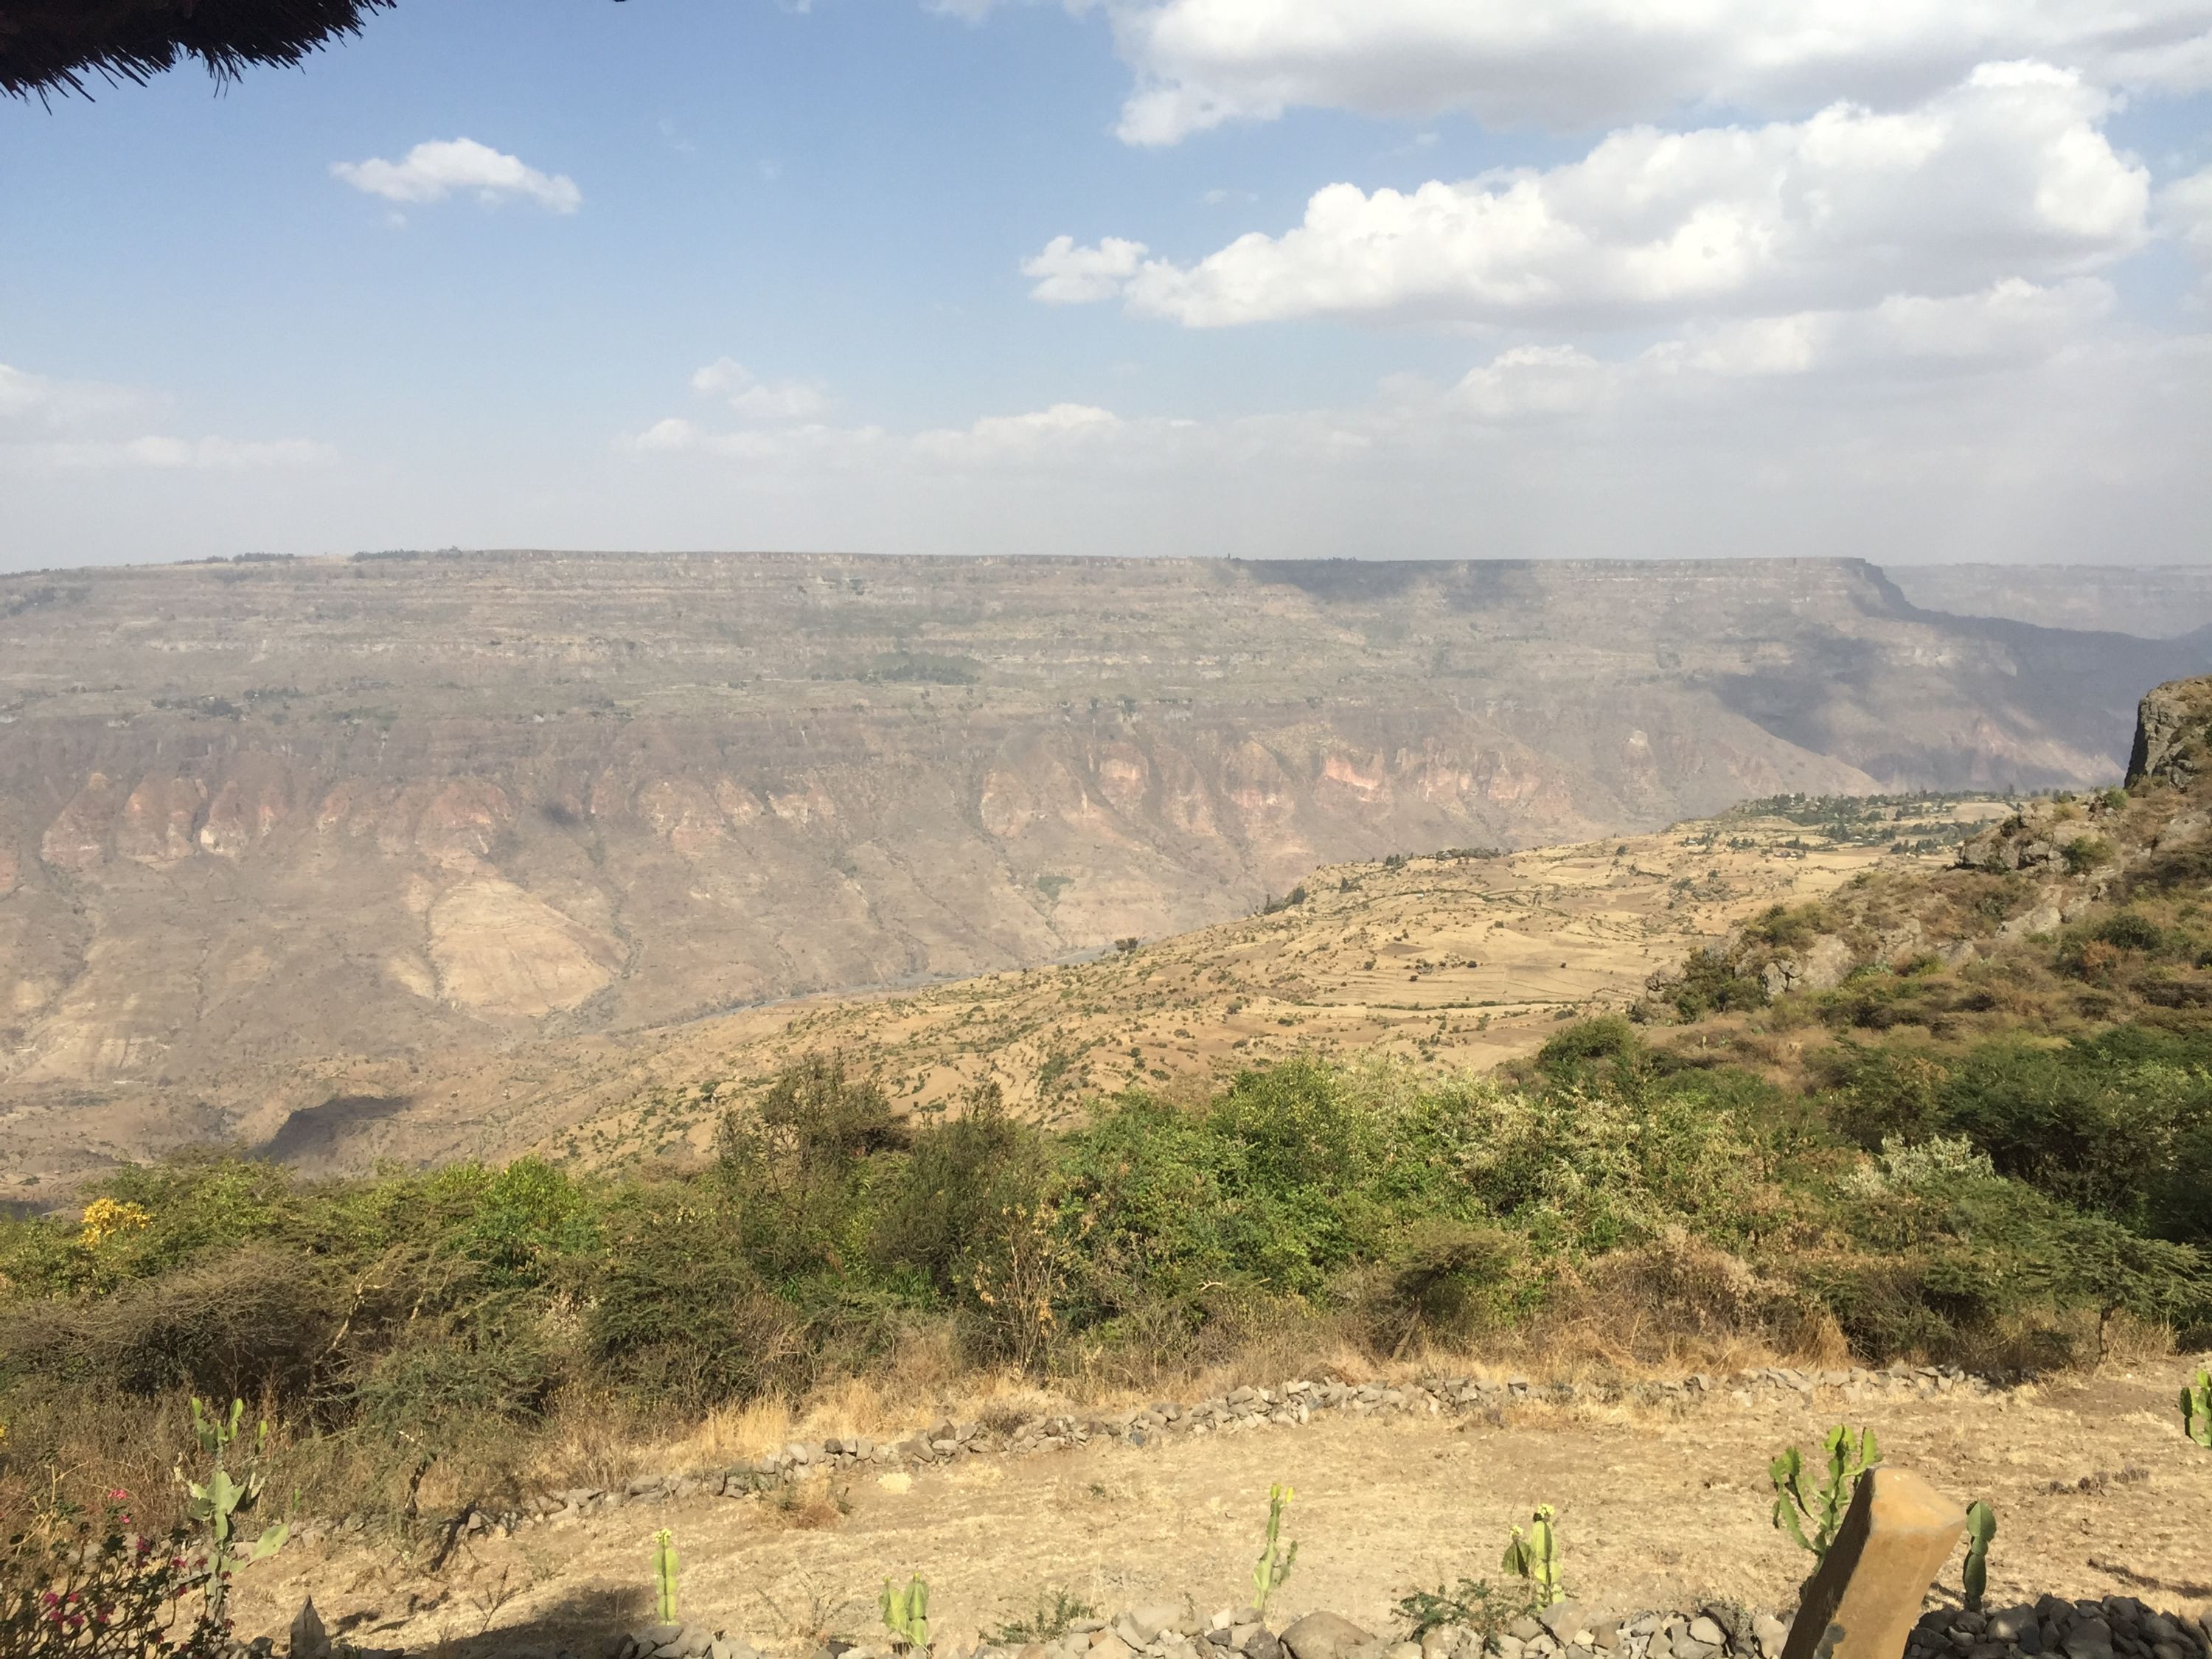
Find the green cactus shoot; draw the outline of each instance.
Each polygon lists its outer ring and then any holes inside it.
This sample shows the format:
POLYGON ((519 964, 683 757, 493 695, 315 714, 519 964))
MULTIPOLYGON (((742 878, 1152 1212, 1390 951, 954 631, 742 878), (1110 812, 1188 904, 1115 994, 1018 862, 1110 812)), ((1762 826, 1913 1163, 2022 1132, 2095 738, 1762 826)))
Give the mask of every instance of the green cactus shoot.
POLYGON ((2180 1393, 2180 1408, 2185 1436, 2195 1443, 2208 1449, 2212 1449, 2212 1372, 2199 1371, 2193 1387, 2184 1386, 2180 1393))
POLYGON ((1987 1557, 1990 1546, 1998 1532, 1994 1509, 1984 1500, 1978 1499, 1970 1504, 1966 1511, 1967 1550, 1962 1574, 1963 1602, 1969 1611, 1981 1612, 1986 1589, 1987 1557))
POLYGON ((1549 1606, 1565 1599, 1560 1580, 1559 1560, 1553 1507, 1545 1504, 1535 1508, 1529 1528, 1514 1527, 1501 1562, 1503 1569, 1528 1582, 1536 1590, 1543 1605, 1549 1606))
POLYGON ((1823 1559, 1835 1539, 1860 1477, 1881 1461, 1878 1443, 1872 1429, 1859 1431, 1856 1437, 1847 1426, 1838 1425, 1829 1431, 1822 1442, 1827 1458, 1825 1479, 1808 1498, 1804 1486, 1805 1465, 1799 1448, 1790 1446, 1770 1463, 1770 1480, 1776 1494, 1771 1523, 1817 1558, 1823 1559))
POLYGON ((672 1531, 663 1528, 654 1534, 653 1570, 657 1593, 658 1622, 666 1626, 678 1622, 678 1589, 679 1561, 672 1531))
POLYGON ((915 1572, 904 1589, 895 1590, 890 1580, 884 1579, 880 1604, 882 1620, 898 1646, 917 1652, 927 1649, 929 1638, 927 1613, 928 1590, 926 1580, 915 1572))
POLYGON ((1253 1606, 1264 1616, 1272 1596, 1291 1574, 1297 1553, 1297 1544, 1292 1540, 1285 1548, 1280 1537, 1284 1514, 1295 1495, 1292 1487, 1275 1483, 1269 1489, 1269 1509, 1262 1551, 1251 1574, 1254 1589, 1253 1606))
POLYGON ((235 1537, 235 1521, 253 1510, 264 1487, 262 1464, 270 1429, 266 1420, 260 1422, 240 1480, 228 1468, 228 1457, 240 1433, 244 1402, 234 1398, 226 1415, 212 1416, 197 1395, 189 1401, 195 1441, 210 1465, 205 1481, 194 1481, 187 1473, 185 1455, 180 1454, 173 1473, 186 1491, 188 1516, 205 1531, 208 1542, 206 1600, 211 1617, 219 1623, 223 1619, 230 1578, 235 1569, 275 1554, 289 1536, 289 1522, 266 1528, 251 1545, 240 1547, 235 1537))

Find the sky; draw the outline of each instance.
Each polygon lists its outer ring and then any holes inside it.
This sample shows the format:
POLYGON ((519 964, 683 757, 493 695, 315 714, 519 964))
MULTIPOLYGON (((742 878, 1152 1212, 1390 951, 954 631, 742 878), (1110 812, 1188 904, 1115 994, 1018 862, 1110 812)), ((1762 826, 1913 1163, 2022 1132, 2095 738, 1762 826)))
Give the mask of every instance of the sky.
POLYGON ((0 570, 232 555, 457 546, 1389 557, 1807 556, 2145 563, 2212 559, 2212 0, 406 0, 328 52, 220 87, 195 68, 79 99, 0 102, 0 570))

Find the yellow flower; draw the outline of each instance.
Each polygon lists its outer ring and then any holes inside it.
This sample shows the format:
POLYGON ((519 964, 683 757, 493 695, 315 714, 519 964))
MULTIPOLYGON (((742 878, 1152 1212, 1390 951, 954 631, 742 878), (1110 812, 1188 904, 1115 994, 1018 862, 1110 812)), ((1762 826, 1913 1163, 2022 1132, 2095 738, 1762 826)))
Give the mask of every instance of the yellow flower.
POLYGON ((103 1197, 94 1200, 83 1212, 79 1243, 87 1249, 96 1250, 118 1234, 142 1230, 150 1223, 150 1214, 137 1204, 103 1197))

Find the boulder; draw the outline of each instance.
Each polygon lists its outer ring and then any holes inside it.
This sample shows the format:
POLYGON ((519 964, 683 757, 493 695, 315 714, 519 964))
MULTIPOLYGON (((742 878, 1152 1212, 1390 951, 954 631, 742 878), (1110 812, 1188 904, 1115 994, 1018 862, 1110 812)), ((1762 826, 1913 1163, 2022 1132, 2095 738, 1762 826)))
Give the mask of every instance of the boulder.
POLYGON ((1310 1613, 1296 1621, 1280 1634, 1282 1647, 1294 1659, 1346 1659, 1356 1651, 1370 1646, 1376 1638, 1343 1616, 1325 1611, 1310 1613))

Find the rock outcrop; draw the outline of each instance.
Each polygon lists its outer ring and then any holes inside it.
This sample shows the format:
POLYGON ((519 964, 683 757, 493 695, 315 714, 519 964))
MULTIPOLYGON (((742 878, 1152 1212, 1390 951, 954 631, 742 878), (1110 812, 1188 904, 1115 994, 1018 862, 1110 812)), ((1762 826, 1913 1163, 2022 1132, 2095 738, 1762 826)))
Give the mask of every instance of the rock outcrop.
POLYGON ((2130 786, 2153 777, 2186 786, 2212 767, 2212 678, 2197 678, 2163 684, 2144 696, 2138 707, 2137 721, 2125 776, 2130 786))

